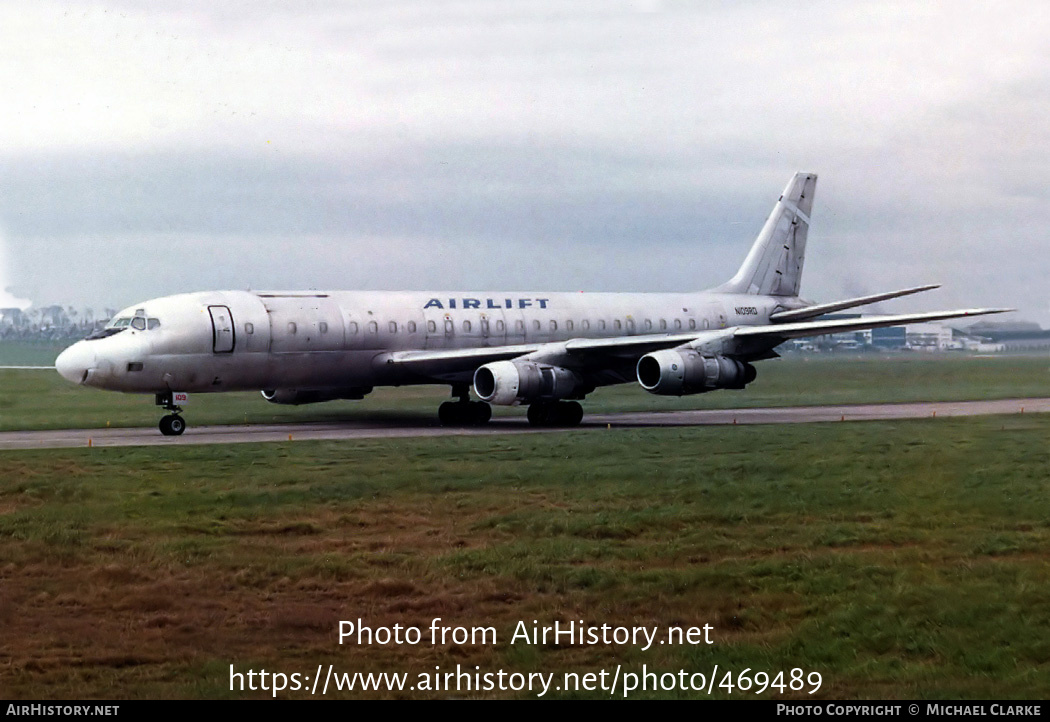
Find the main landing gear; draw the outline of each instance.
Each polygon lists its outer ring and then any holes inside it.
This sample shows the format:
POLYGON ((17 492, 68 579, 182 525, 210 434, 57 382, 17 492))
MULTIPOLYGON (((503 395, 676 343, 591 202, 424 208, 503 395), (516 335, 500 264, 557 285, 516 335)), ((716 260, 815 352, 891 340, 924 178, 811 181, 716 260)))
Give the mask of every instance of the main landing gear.
POLYGON ((159 424, 159 428, 162 434, 166 436, 177 436, 182 434, 185 430, 186 426, 186 422, 180 415, 183 409, 179 406, 175 405, 173 400, 173 396, 171 392, 155 395, 156 405, 161 406, 172 413, 161 418, 159 424))
POLYGON ((453 386, 452 395, 458 397, 457 401, 444 402, 439 407, 438 412, 439 420, 442 426, 482 426, 488 423, 492 414, 490 405, 483 402, 469 400, 469 386, 453 386))
POLYGON ((531 425, 539 427, 569 427, 579 425, 583 417, 583 407, 577 402, 533 402, 528 408, 527 417, 531 425))

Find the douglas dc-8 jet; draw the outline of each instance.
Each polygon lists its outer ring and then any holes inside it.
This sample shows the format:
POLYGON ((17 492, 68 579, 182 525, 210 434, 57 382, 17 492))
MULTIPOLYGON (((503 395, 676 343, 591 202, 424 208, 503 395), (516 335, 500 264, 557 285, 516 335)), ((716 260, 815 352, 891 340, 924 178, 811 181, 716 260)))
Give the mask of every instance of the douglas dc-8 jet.
POLYGON ((821 304, 801 300, 799 292, 817 175, 799 172, 789 182, 735 276, 709 291, 685 293, 437 292, 277 292, 221 291, 175 295, 138 303, 117 314, 105 327, 64 351, 55 362, 59 374, 75 383, 103 389, 155 395, 156 403, 169 412, 159 423, 164 435, 180 435, 186 427, 181 408, 189 393, 260 390, 265 399, 276 404, 303 404, 339 399, 361 399, 377 385, 448 384, 458 401, 441 403, 438 413, 442 425, 486 424, 493 405, 528 405, 528 421, 539 426, 577 425, 584 414, 579 401, 600 386, 636 381, 652 394, 677 396, 721 389, 742 389, 757 377, 753 362, 777 357, 774 348, 788 339, 1000 312, 1010 309, 975 309, 839 319, 823 318, 826 314, 935 288, 929 285, 821 304), (481 401, 470 401, 470 386, 481 401))

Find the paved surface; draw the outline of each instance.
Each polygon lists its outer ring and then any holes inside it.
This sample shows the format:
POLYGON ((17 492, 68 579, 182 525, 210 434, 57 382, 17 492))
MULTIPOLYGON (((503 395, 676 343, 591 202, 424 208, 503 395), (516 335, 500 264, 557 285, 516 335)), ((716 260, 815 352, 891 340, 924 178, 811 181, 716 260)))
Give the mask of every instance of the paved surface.
MULTIPOLYGON (((189 414, 190 426, 182 437, 165 437, 154 427, 1 432, 0 449, 37 449, 97 446, 101 447, 179 445, 373 438, 392 438, 560 432, 564 429, 539 429, 529 426, 524 417, 496 418, 487 426, 478 428, 439 427, 436 420, 417 415, 406 415, 379 421, 373 419, 318 423, 194 427, 189 414)), ((711 425, 805 423, 836 421, 854 421, 1050 412, 1050 398, 983 401, 743 409, 601 414, 585 416, 581 428, 678 427, 711 425)))

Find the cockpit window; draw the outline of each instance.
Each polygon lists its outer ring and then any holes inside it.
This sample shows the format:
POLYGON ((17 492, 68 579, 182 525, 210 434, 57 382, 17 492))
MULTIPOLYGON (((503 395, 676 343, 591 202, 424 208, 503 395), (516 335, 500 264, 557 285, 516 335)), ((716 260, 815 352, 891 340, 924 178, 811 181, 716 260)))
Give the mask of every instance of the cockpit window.
POLYGON ((141 315, 137 315, 133 317, 121 317, 113 319, 103 328, 95 331, 85 338, 85 340, 93 340, 105 338, 116 334, 130 327, 136 330, 141 331, 152 330, 160 327, 160 320, 156 318, 148 318, 141 315))
POLYGON ((85 340, 94 340, 106 338, 124 330, 124 328, 119 328, 108 326, 104 328, 96 330, 86 337, 85 340))

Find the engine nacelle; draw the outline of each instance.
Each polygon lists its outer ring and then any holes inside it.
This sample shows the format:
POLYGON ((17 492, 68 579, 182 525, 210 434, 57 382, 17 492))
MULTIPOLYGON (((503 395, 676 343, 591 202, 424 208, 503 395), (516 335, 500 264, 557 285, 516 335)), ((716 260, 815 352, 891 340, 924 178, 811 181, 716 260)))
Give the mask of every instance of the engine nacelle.
POLYGON ((686 395, 706 392, 717 389, 742 389, 756 377, 757 373, 753 365, 722 356, 704 356, 693 350, 680 350, 670 349, 647 354, 640 359, 637 366, 637 377, 641 386, 651 393, 659 395, 686 395))
POLYGON ((500 361, 484 365, 477 369, 474 378, 474 389, 481 400, 498 405, 514 405, 541 400, 555 400, 573 397, 583 386, 581 380, 573 371, 560 367, 533 362, 500 361))
POLYGON ((300 405, 342 399, 359 400, 372 391, 372 387, 349 387, 345 388, 313 389, 270 389, 261 391, 262 396, 269 402, 284 405, 300 405))

